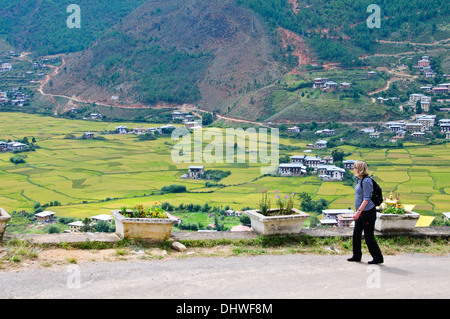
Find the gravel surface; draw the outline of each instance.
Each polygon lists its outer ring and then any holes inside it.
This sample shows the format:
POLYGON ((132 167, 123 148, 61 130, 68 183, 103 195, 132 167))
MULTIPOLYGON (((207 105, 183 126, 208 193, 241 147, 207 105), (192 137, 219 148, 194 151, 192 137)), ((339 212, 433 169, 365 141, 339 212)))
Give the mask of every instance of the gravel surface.
POLYGON ((394 256, 386 256, 384 265, 368 265, 369 256, 359 263, 349 263, 343 255, 295 255, 215 258, 193 257, 181 259, 111 262, 96 262, 67 265, 45 269, 22 269, 0 273, 0 298, 55 298, 70 299, 87 298, 91 299, 114 298, 225 299, 246 299, 349 298, 450 298, 450 278, 447 273, 450 268, 450 255, 438 256, 419 254, 401 254, 394 256))

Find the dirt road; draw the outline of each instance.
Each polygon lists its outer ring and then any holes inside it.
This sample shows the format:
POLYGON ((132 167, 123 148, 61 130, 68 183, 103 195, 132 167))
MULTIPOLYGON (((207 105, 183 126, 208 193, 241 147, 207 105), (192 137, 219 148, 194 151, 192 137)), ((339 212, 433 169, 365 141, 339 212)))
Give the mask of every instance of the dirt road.
POLYGON ((367 265, 369 257, 365 256, 362 263, 348 263, 344 255, 271 255, 252 257, 206 258, 197 257, 184 259, 111 262, 95 262, 77 265, 71 264, 57 268, 13 271, 0 273, 0 298, 61 298, 66 299, 87 298, 91 299, 108 298, 227 299, 243 299, 352 298, 450 298, 450 279, 448 275, 450 264, 450 255, 438 256, 419 254, 402 254, 393 256, 385 256, 385 265, 367 265))

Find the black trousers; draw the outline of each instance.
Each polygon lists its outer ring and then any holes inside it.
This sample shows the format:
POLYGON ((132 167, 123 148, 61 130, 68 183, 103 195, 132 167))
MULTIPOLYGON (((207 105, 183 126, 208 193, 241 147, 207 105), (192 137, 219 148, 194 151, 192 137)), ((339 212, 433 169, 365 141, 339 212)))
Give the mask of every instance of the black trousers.
POLYGON ((374 208, 370 210, 363 212, 358 220, 356 220, 354 224, 353 239, 353 256, 356 258, 361 258, 362 254, 361 247, 362 233, 364 230, 364 236, 366 244, 373 259, 378 261, 383 260, 383 256, 374 236, 374 229, 376 218, 376 209, 374 208))

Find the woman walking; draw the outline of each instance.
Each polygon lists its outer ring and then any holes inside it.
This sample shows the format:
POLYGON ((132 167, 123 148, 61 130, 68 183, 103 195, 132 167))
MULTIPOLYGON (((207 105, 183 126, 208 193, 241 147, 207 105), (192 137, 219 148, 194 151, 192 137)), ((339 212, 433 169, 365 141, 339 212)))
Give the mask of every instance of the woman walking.
POLYGON ((371 200, 373 192, 373 185, 372 180, 369 176, 369 172, 366 162, 359 161, 354 163, 354 174, 359 178, 355 190, 355 208, 356 212, 353 218, 355 222, 353 234, 353 256, 347 260, 359 262, 362 257, 361 246, 362 232, 364 232, 365 241, 373 260, 368 262, 370 264, 378 264, 383 263, 383 256, 374 236, 374 229, 376 217, 376 206, 371 200))

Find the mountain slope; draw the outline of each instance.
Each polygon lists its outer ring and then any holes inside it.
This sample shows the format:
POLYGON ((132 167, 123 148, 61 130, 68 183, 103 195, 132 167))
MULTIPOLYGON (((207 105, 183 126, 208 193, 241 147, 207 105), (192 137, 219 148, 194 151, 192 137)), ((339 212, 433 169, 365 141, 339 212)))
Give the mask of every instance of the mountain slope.
POLYGON ((223 110, 239 95, 257 85, 266 85, 281 75, 281 65, 272 57, 275 50, 272 39, 259 19, 247 9, 236 7, 231 0, 191 0, 181 3, 176 0, 148 1, 130 14, 103 35, 90 48, 67 59, 67 69, 52 80, 53 85, 46 87, 47 91, 57 94, 75 95, 91 99, 109 101, 112 95, 118 96, 121 103, 134 103, 138 102, 148 105, 163 103, 181 104, 186 103, 197 103, 203 108, 211 110, 223 110))

